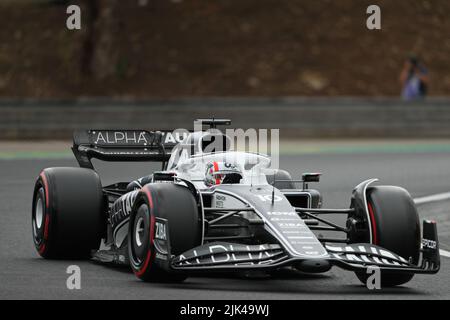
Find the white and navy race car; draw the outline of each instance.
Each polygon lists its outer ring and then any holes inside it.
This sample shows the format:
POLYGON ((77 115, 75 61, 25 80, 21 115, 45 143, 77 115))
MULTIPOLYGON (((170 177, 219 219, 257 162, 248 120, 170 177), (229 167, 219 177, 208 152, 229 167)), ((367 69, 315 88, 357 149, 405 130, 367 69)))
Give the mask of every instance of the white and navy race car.
POLYGON ((422 236, 417 210, 409 193, 401 187, 376 185, 377 178, 364 181, 353 189, 349 209, 324 209, 319 191, 309 188, 309 184, 319 181, 320 173, 304 173, 301 180, 293 180, 288 172, 270 168, 271 158, 262 154, 230 150, 229 138, 215 129, 217 125, 231 124, 229 120, 202 119, 203 124, 210 125, 210 129, 189 133, 177 143, 170 139, 167 132, 138 130, 89 130, 74 133, 73 152, 81 168, 58 167, 44 169, 35 183, 32 211, 32 230, 35 247, 42 257, 52 259, 83 257, 102 262, 130 265, 136 276, 145 281, 181 281, 190 275, 205 272, 271 271, 287 267, 310 273, 326 272, 335 265, 354 272, 364 284, 368 278, 367 268, 375 266, 381 268, 381 282, 383 286, 401 285, 409 281, 415 273, 437 273, 440 267, 438 241, 435 221, 423 221, 422 236), (121 182, 104 186, 91 161, 92 157, 107 161, 158 161, 162 163, 162 169, 135 181, 121 182), (346 216, 346 224, 341 226, 326 218, 330 213, 346 216))

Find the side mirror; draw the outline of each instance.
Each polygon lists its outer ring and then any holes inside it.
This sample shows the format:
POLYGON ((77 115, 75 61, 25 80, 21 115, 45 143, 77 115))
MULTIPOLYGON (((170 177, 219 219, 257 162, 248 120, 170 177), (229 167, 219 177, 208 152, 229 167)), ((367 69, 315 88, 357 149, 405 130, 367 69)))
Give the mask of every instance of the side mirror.
POLYGON ((302 177, 303 182, 307 183, 308 182, 319 182, 320 180, 320 176, 323 174, 321 173, 304 173, 303 172, 302 177))
POLYGON ((308 183, 311 182, 319 182, 320 180, 320 175, 321 177, 322 173, 303 173, 302 176, 303 185, 303 189, 308 189, 308 183))

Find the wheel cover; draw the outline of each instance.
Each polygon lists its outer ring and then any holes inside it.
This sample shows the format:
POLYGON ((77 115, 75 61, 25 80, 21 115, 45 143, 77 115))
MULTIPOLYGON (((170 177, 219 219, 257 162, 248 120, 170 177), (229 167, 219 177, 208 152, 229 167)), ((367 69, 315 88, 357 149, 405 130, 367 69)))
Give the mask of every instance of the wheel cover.
POLYGON ((150 214, 148 206, 146 204, 142 204, 138 209, 136 215, 132 221, 133 225, 133 232, 131 235, 131 261, 135 266, 139 268, 144 262, 147 257, 150 239, 150 230, 149 226, 150 214))
POLYGON ((45 200, 45 191, 41 186, 37 191, 36 195, 36 199, 34 204, 32 220, 33 235, 35 243, 38 245, 42 243, 43 239, 43 234, 45 215, 45 205, 46 207, 45 200))
POLYGON ((145 230, 144 232, 145 224, 144 219, 141 217, 139 217, 135 226, 135 240, 138 247, 141 247, 143 244, 143 239, 145 235, 145 230))
POLYGON ((43 217, 44 213, 43 206, 43 202, 40 196, 39 196, 37 201, 36 204, 35 211, 36 209, 35 220, 36 228, 39 229, 42 227, 43 217))

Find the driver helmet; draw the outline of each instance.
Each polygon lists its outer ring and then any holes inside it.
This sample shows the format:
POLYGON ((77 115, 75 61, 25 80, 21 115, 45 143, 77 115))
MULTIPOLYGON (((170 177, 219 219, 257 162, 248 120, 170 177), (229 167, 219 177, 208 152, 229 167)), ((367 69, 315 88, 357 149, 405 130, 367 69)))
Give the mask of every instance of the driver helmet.
POLYGON ((226 162, 221 162, 215 161, 213 162, 209 162, 206 167, 205 180, 205 185, 209 186, 218 185, 223 183, 228 184, 239 183, 242 178, 242 172, 233 164, 226 162))

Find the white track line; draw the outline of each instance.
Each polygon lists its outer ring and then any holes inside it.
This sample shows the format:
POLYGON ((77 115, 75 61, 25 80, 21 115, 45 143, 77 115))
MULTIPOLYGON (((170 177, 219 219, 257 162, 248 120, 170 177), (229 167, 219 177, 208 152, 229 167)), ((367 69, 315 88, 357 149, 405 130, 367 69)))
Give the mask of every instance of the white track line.
POLYGON ((446 200, 450 199, 450 192, 445 192, 447 193, 441 193, 423 197, 415 198, 414 201, 416 205, 424 204, 426 203, 440 201, 446 200))
POLYGON ((446 257, 450 258, 450 252, 446 251, 447 250, 440 249, 439 252, 440 250, 440 255, 446 257))

